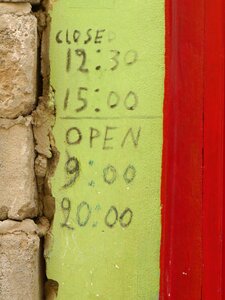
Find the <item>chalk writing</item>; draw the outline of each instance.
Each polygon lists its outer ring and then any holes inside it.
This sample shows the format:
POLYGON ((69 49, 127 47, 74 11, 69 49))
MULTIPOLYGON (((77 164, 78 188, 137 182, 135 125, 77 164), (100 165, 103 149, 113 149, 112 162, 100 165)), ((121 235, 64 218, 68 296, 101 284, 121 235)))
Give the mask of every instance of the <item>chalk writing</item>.
MULTIPOLYGON (((63 108, 65 112, 69 107, 71 101, 71 97, 73 99, 72 108, 75 108, 74 113, 78 113, 83 111, 88 108, 88 102, 92 102, 95 100, 93 99, 89 99, 90 97, 91 91, 87 88, 89 87, 78 87, 77 91, 76 91, 75 95, 71 95, 70 88, 67 88, 65 94, 64 102, 63 103, 63 108), (77 107, 77 103, 75 103, 79 101, 83 104, 79 107, 77 107)), ((122 99, 122 103, 126 110, 134 110, 137 108, 139 99, 138 100, 138 95, 133 91, 129 91, 127 94, 123 95, 120 94, 116 91, 110 91, 108 94, 106 101, 103 101, 103 105, 106 106, 105 103, 109 109, 113 109, 118 108, 121 101, 122 99)), ((95 94, 98 93, 100 92, 99 89, 95 89, 95 94)), ((96 95, 93 96, 95 97, 91 96, 95 99, 96 95)))
MULTIPOLYGON (((70 222, 76 223, 78 227, 85 227, 88 225, 94 211, 100 211, 102 206, 98 205, 93 209, 87 201, 83 201, 77 205, 76 214, 76 219, 72 218, 69 220, 72 207, 71 202, 69 198, 66 197, 61 200, 61 207, 63 215, 64 220, 61 226, 70 230, 76 229, 68 224, 70 222)), ((104 221, 105 225, 109 228, 114 228, 118 223, 123 228, 128 228, 132 222, 133 218, 133 211, 129 208, 125 208, 120 214, 116 206, 112 205, 105 214, 104 221)), ((92 227, 96 228, 99 222, 95 220, 92 227)), ((95 214, 93 217, 96 218, 95 214)))
MULTIPOLYGON (((87 66, 88 55, 86 50, 84 48, 72 49, 71 47, 67 49, 66 58, 66 72, 68 73, 73 70, 74 70, 74 65, 72 69, 72 62, 74 62, 76 66, 75 65, 76 70, 84 74, 90 73, 88 72, 90 71, 94 71, 94 69, 98 71, 102 69, 101 65, 94 66, 93 64, 89 66, 87 66), (79 61, 77 57, 81 59, 79 61)), ((125 53, 121 53, 121 51, 114 49, 116 50, 110 50, 104 53, 108 57, 108 61, 111 62, 111 66, 108 67, 105 63, 104 70, 107 71, 117 71, 120 65, 125 66, 131 66, 135 64, 138 60, 138 55, 137 51, 133 50, 129 50, 125 53), (122 65, 121 63, 122 60, 122 65)), ((95 52, 100 53, 102 53, 101 49, 99 49, 95 52)))
POLYGON ((91 214, 91 210, 89 204, 87 202, 83 201, 82 204, 81 202, 77 208, 77 222, 80 227, 82 227, 86 226, 90 218, 91 214), (85 214, 86 215, 82 216, 82 211, 84 211, 85 209, 85 214))
MULTIPOLYGON (((96 44, 100 44, 103 42, 104 34, 106 30, 104 29, 94 29, 90 28, 85 31, 86 32, 80 32, 82 31, 77 29, 71 30, 67 29, 63 30, 59 30, 56 34, 55 39, 57 43, 58 44, 62 44, 62 45, 66 44, 70 45, 71 43, 76 44, 81 44, 86 45, 92 42, 92 43, 96 44)), ((108 34, 109 34, 110 37, 110 31, 108 34)))
POLYGON ((124 228, 128 227, 131 223, 133 218, 133 212, 130 208, 126 208, 122 213, 119 218, 120 224, 123 228, 124 228), (126 220, 126 216, 128 216, 127 218, 126 220))
MULTIPOLYGON (((120 126, 120 122, 113 123, 108 120, 129 120, 130 117, 136 119, 149 119, 152 117, 135 115, 113 116, 105 117, 101 115, 101 111, 109 111, 116 113, 122 110, 126 113, 135 113, 141 103, 138 92, 132 89, 120 91, 119 89, 110 89, 110 85, 107 92, 96 79, 96 86, 89 85, 90 78, 95 78, 100 71, 106 72, 110 70, 112 75, 122 67, 124 68, 135 65, 139 60, 139 56, 137 51, 133 49, 121 50, 112 47, 104 48, 103 45, 107 43, 111 44, 117 39, 117 34, 111 30, 98 28, 89 28, 82 30, 77 28, 73 29, 64 29, 58 30, 55 36, 55 41, 59 47, 67 46, 66 53, 65 72, 68 74, 80 74, 83 84, 79 86, 74 86, 70 84, 65 88, 64 98, 62 102, 62 109, 66 115, 63 120, 78 119, 80 114, 80 120, 106 120, 105 124, 91 124, 86 130, 80 123, 74 123, 74 126, 67 127, 65 133, 65 139, 66 149, 72 149, 76 155, 76 147, 83 147, 84 143, 90 150, 94 149, 109 152, 118 149, 124 149, 133 147, 134 151, 139 146, 141 139, 142 127, 136 123, 128 126, 120 126), (94 46, 95 56, 96 61, 88 59, 94 55, 92 55, 89 44, 94 46), (100 117, 94 117, 93 114, 100 114, 100 117), (90 109, 92 109, 92 115, 90 117, 90 109), (98 100, 98 105, 93 106, 98 100), (67 118, 67 112, 71 114, 67 118)), ((81 228, 90 225, 94 228, 98 228, 99 220, 92 220, 95 209, 86 200, 77 205, 74 201, 72 206, 69 197, 64 197, 61 204, 64 221, 61 226, 73 231, 75 227, 69 226, 69 221, 71 221, 81 228), (71 211, 73 205, 75 211, 75 217, 71 217, 71 211)), ((118 181, 123 182, 124 186, 128 186, 132 184, 137 176, 137 172, 136 168, 132 163, 122 168, 109 163, 102 170, 102 178, 104 183, 112 189, 118 181)), ((114 204, 104 213, 103 222, 109 228, 114 228, 119 224, 121 228, 128 228, 132 222, 133 216, 133 211, 129 208, 120 211, 114 204)), ((67 159, 64 166, 66 182, 62 185, 64 190, 72 190, 78 179, 82 175, 80 171, 80 164, 76 156, 70 156, 66 150, 67 159)), ((92 178, 88 178, 87 186, 96 190, 100 176, 97 181, 92 178)), ((94 175, 94 164, 93 160, 89 160, 89 164, 93 169, 93 177, 94 175)), ((101 205, 97 205, 99 212, 101 209, 101 205)))
POLYGON ((115 206, 111 206, 111 207, 107 213, 105 217, 105 223, 108 227, 113 228, 116 224, 118 220, 118 212, 115 206))
POLYGON ((63 186, 63 188, 68 188, 72 186, 76 181, 79 176, 80 172, 80 169, 78 160, 74 157, 68 157, 68 159, 65 164, 65 170, 66 176, 68 179, 68 180, 63 186))
POLYGON ((77 55, 77 56, 81 57, 81 63, 78 69, 78 71, 82 72, 83 73, 87 73, 89 72, 88 68, 85 67, 86 63, 87 57, 86 53, 84 49, 76 49, 75 52, 77 55))
POLYGON ((122 141, 121 138, 121 128, 113 126, 107 126, 103 129, 90 127, 88 131, 88 137, 85 137, 82 132, 82 128, 74 127, 69 128, 66 132, 66 141, 68 145, 77 145, 77 146, 81 144, 84 138, 89 138, 89 147, 92 148, 96 147, 97 143, 95 142, 100 139, 103 150, 112 150, 117 147, 124 148, 128 145, 133 145, 135 149, 138 147, 141 134, 141 127, 135 128, 130 128, 123 130, 122 141))
POLYGON ((52 233, 55 238, 48 262, 48 276, 59 283, 58 299, 73 299, 75 294, 77 299, 155 299, 158 292, 159 272, 160 215, 160 193, 162 129, 162 108, 164 85, 164 57, 165 49, 163 45, 165 38, 163 14, 165 2, 156 0, 139 1, 135 0, 56 0, 52 6, 51 15, 50 45, 49 49, 51 65, 50 83, 54 92, 49 105, 55 104, 56 120, 51 138, 53 150, 57 148, 59 159, 55 173, 51 178, 52 192, 55 198, 56 208, 52 233))
POLYGON ((136 175, 136 170, 134 166, 133 165, 129 165, 125 171, 123 177, 126 183, 129 184, 135 179, 136 175))
POLYGON ((105 182, 110 185, 114 183, 117 177, 117 172, 115 168, 111 165, 108 165, 103 171, 103 177, 105 182))
MULTIPOLYGON (((103 169, 103 178, 106 183, 110 185, 114 183, 116 180, 118 176, 118 173, 115 167, 109 164, 108 166, 103 169)), ((133 165, 129 165, 126 169, 123 175, 124 180, 126 184, 129 184, 135 179, 136 175, 136 169, 133 165)))
POLYGON ((63 212, 64 218, 64 222, 60 225, 63 227, 65 227, 71 230, 74 230, 74 227, 72 227, 69 225, 68 224, 70 214, 71 210, 71 203, 69 199, 69 198, 64 197, 66 198, 63 198, 62 202, 61 203, 61 207, 63 212))

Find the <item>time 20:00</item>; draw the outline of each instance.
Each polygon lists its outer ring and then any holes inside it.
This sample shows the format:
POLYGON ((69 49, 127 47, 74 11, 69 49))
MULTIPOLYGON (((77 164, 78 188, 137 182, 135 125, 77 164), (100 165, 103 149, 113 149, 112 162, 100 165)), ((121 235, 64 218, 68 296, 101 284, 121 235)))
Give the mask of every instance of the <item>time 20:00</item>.
MULTIPOLYGON (((115 206, 111 206, 108 210, 105 215, 104 220, 105 225, 109 228, 113 228, 119 225, 123 228, 125 228, 129 227, 132 221, 133 217, 133 212, 130 208, 126 208, 121 212, 119 212, 117 208, 115 206)), ((86 227, 90 221, 93 209, 91 207, 87 202, 83 201, 77 207, 75 218, 78 226, 81 227, 86 227)), ((71 210, 71 202, 69 198, 65 197, 61 202, 61 207, 64 217, 64 221, 61 225, 61 226, 69 229, 74 230, 74 227, 70 226, 69 223, 70 216, 71 210)), ((94 209, 99 210, 101 210, 100 206, 98 206, 94 209)))

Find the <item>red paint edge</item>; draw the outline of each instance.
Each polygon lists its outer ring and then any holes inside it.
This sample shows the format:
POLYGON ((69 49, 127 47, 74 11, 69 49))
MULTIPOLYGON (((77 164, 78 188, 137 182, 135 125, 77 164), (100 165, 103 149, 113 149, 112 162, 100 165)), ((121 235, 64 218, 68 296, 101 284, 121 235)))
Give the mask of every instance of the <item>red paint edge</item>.
POLYGON ((164 120, 163 173, 162 176, 162 231, 160 299, 185 300, 214 300, 225 299, 225 292, 221 286, 225 287, 225 235, 224 237, 225 223, 223 203, 224 191, 223 186, 224 182, 223 170, 225 169, 224 128, 224 25, 225 15, 224 0, 166 0, 166 66, 164 120))
POLYGON ((203 189, 204 200, 203 211, 203 252, 204 258, 203 281, 203 300, 218 300, 225 299, 222 295, 222 281, 223 275, 222 271, 223 261, 223 246, 222 242, 223 230, 224 174, 224 103, 224 27, 225 9, 224 0, 207 0, 205 3, 205 49, 204 86, 204 166, 203 189))
POLYGON ((203 65, 204 53, 203 49, 204 33, 204 0, 166 0, 166 68, 164 114, 164 135, 163 158, 162 191, 162 234, 161 257, 161 276, 160 299, 185 300, 201 300, 202 290, 202 165, 203 157, 202 153, 203 143, 203 65))

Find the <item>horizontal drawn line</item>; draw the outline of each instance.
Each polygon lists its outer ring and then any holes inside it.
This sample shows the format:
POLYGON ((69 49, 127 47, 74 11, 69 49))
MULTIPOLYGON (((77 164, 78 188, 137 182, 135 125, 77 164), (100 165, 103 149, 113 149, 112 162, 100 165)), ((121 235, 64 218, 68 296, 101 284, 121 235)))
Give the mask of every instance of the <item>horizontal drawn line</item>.
POLYGON ((87 7, 84 6, 80 7, 68 7, 71 9, 95 9, 106 10, 104 9, 109 10, 113 8, 111 7, 87 7))
POLYGON ((68 120, 122 120, 130 119, 145 120, 156 119, 160 119, 163 117, 161 116, 127 116, 109 117, 93 117, 89 116, 81 117, 74 117, 68 116, 66 117, 61 117, 61 119, 68 120))

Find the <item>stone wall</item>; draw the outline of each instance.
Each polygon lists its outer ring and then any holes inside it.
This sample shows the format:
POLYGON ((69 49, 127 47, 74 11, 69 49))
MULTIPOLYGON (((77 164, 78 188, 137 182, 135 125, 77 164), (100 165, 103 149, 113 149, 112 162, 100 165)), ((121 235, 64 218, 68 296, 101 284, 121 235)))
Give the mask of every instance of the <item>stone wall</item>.
MULTIPOLYGON (((40 86, 42 87, 38 65, 41 36, 38 27, 37 8, 33 14, 31 4, 38 4, 41 0, 0 0, 0 124, 0 300, 39 300, 45 298, 43 291, 45 276, 43 257, 43 242, 42 238, 46 233, 49 227, 49 223, 43 212, 46 205, 52 206, 51 201, 44 205, 42 201, 45 194, 42 190, 44 185, 46 186, 47 159, 51 157, 51 153, 48 148, 47 156, 40 150, 50 145, 47 139, 50 124, 43 127, 37 117, 41 110, 38 104, 41 97, 40 86), (44 141, 44 147, 40 141, 44 141)), ((46 215, 51 215, 50 210, 46 208, 46 215)), ((45 26, 42 18, 41 26, 45 26)))

